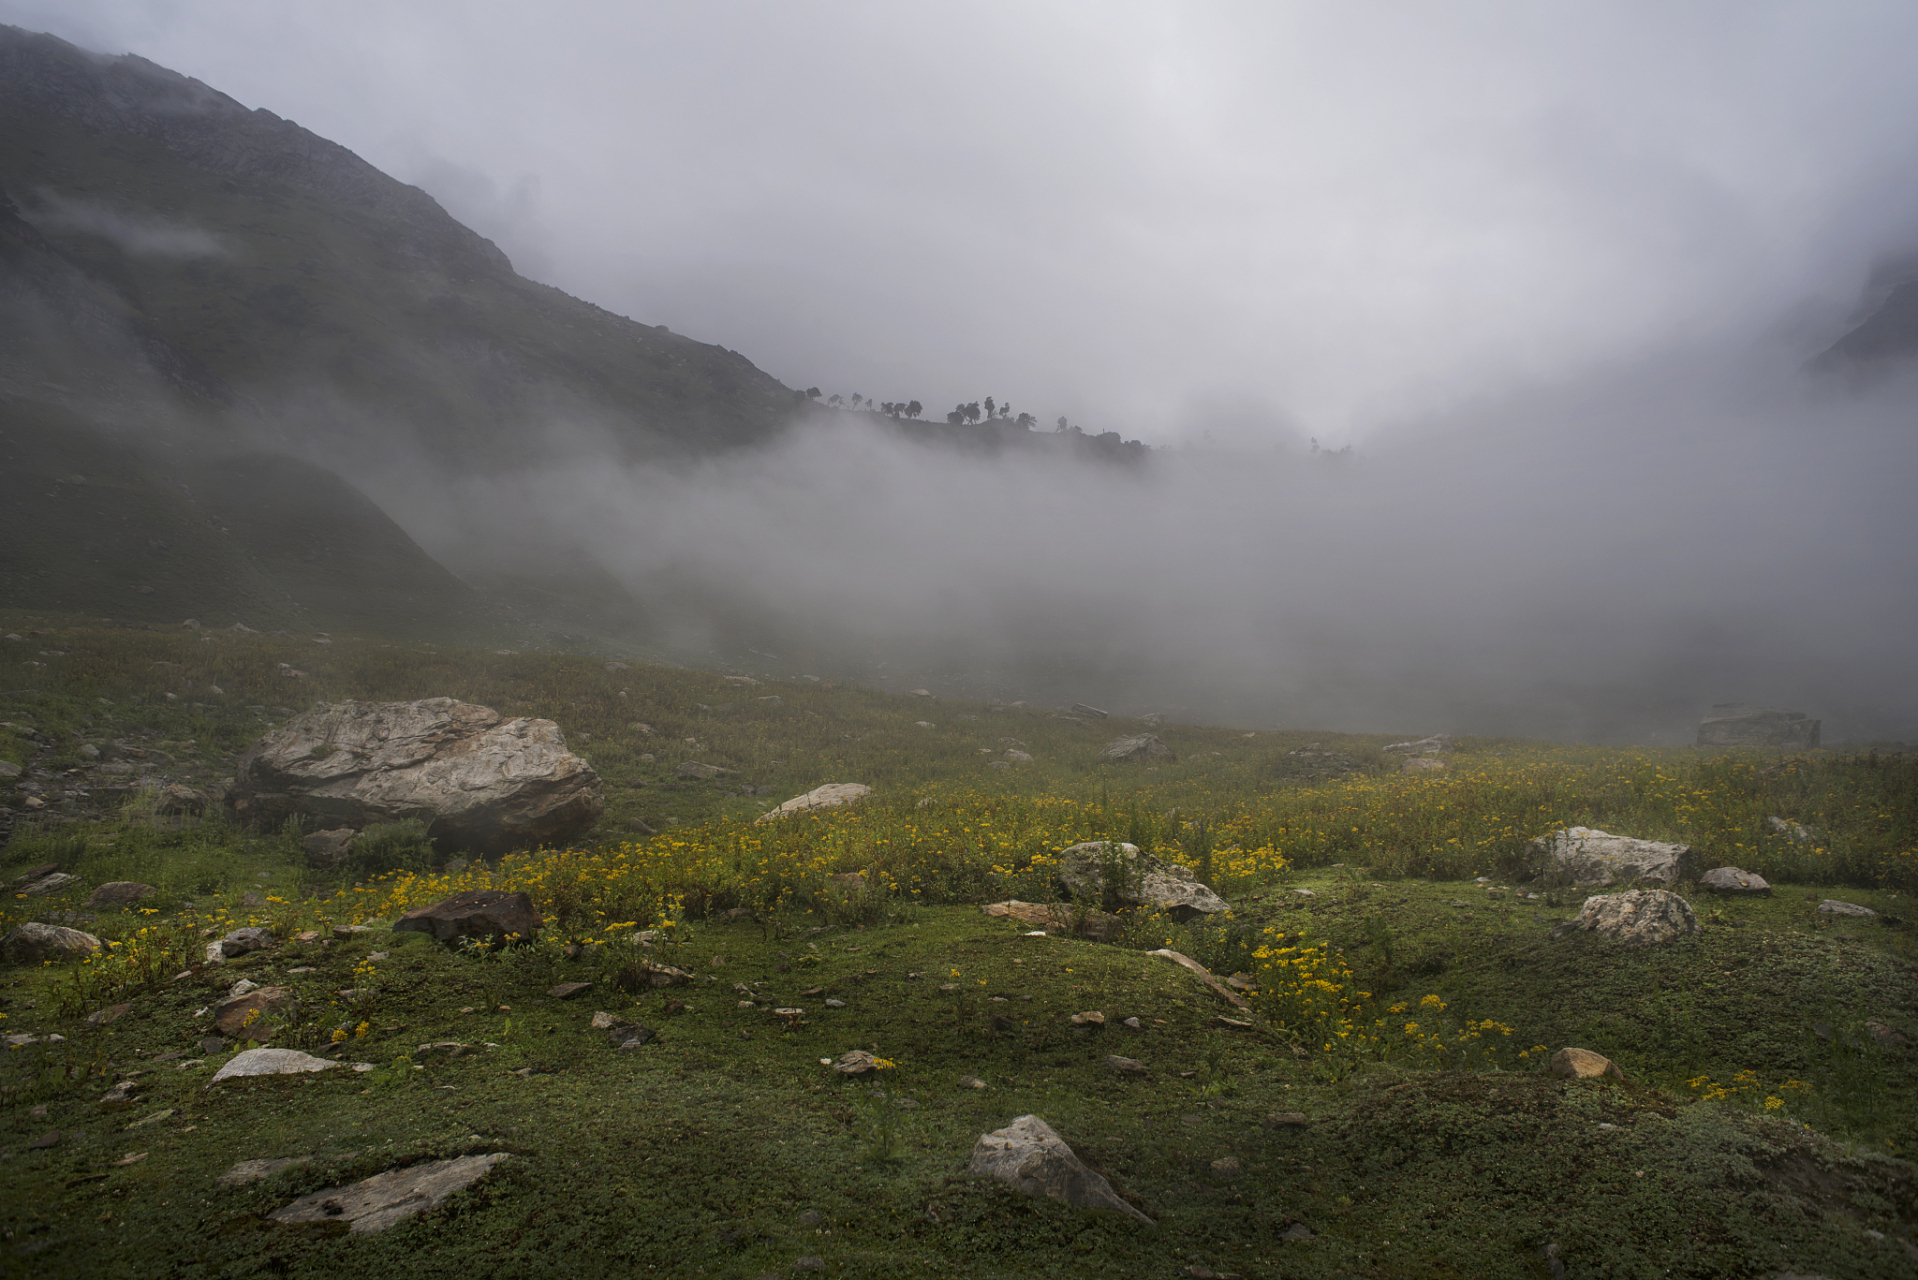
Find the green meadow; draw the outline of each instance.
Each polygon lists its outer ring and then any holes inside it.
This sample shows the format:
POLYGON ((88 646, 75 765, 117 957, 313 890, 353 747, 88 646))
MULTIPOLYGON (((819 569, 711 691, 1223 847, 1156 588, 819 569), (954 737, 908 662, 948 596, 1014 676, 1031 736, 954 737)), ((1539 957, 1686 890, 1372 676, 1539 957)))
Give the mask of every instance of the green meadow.
POLYGON ((0 967, 0 1029, 25 1041, 0 1057, 0 1252, 9 1275, 442 1275, 1243 1276, 1918 1276, 1914 1203, 1918 758, 1834 749, 1798 754, 1581 747, 1463 738, 1440 769, 1405 774, 1392 736, 1162 724, 649 665, 630 656, 513 652, 363 637, 141 629, 17 612, 1 621, 0 758, 24 770, 0 878, 52 863, 77 878, 62 892, 5 898, 0 924, 71 921, 108 944, 93 960, 0 967), (314 702, 438 696, 555 720, 606 782, 607 816, 573 845, 466 865, 412 831, 364 842, 344 874, 309 869, 295 827, 264 832, 163 809, 162 782, 214 789, 248 742, 314 702), (1770 895, 1727 899, 1681 884, 1702 925, 1696 937, 1640 950, 1555 932, 1586 894, 1538 885, 1533 839, 1571 824, 1691 845, 1701 869, 1732 864, 1767 877, 1770 895), (1052 866, 1065 846, 1117 838, 1193 868, 1233 909, 1192 922, 1127 911, 1103 940, 1031 925, 985 915, 990 901, 1059 902, 1052 866), (298 1196, 432 1158, 503 1152, 510 1157, 474 1187, 377 1235, 265 1217, 298 1196), (1040 1115, 1154 1225, 1032 1198, 966 1173, 975 1139, 1027 1113, 1040 1115), (241 978, 294 990, 300 1010, 271 1042, 343 1061, 315 1075, 207 1083, 244 1041, 209 1047, 207 1009, 241 978), (524 946, 448 948, 389 927, 403 911, 478 886, 526 890, 546 922, 524 946), (756 825, 763 809, 829 781, 873 786, 859 805, 756 825), (1545 1064, 1567 1045, 1612 1058, 1624 1079, 1561 1080, 1545 1064), (1140 731, 1157 733, 1176 757, 1149 765, 1101 763, 1107 741, 1140 731), (249 923, 270 928, 277 946, 209 966, 206 941, 249 923), (82 909, 93 886, 125 879, 159 891, 124 911, 82 909), (1170 947, 1246 988, 1243 1008, 1154 951, 1170 947), (653 1029, 642 1048, 615 1050, 596 1011, 653 1029), (218 1181, 239 1160, 303 1158, 245 1186, 218 1181), (856 1048, 890 1064, 858 1081, 826 1065, 856 1048), (669 964, 692 978, 657 990, 639 978, 669 964), (1819 912, 1827 898, 1872 908, 1873 918, 1819 912), (726 771, 707 781, 679 777, 688 759, 726 771))

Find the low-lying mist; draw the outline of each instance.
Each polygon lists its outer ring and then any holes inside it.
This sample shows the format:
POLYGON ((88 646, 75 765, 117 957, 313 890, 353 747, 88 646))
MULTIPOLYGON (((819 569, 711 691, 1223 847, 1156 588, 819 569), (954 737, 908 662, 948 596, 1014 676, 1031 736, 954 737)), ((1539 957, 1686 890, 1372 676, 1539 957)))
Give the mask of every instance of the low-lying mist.
POLYGON ((903 689, 1093 705, 1259 727, 1500 733, 1602 741, 1683 742, 1715 701, 1784 704, 1826 719, 1826 740, 1911 736, 1918 709, 1908 650, 1918 607, 1911 486, 1918 454, 1909 381, 1865 395, 1802 377, 1677 358, 1568 389, 1511 395, 1344 455, 1315 454, 1290 443, 1256 451, 1164 450, 1135 465, 1093 462, 1040 448, 973 454, 914 442, 912 429, 856 415, 798 425, 769 447, 676 465, 622 465, 567 423, 547 465, 508 476, 448 479, 388 465, 373 475, 333 457, 454 570, 481 578, 502 565, 600 564, 653 610, 662 642, 687 656, 752 649, 903 689))

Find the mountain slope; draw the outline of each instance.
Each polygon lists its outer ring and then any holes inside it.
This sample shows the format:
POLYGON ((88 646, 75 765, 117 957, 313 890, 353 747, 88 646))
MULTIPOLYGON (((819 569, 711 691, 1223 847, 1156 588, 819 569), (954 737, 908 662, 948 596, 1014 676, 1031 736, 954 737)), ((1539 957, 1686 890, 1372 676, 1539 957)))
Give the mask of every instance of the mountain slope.
POLYGON ((388 177, 346 150, 264 110, 252 111, 202 84, 133 56, 102 58, 45 35, 0 26, 0 182, 53 251, 118 301, 128 324, 172 347, 212 385, 231 387, 254 419, 272 419, 286 445, 336 454, 343 450, 417 450, 441 465, 474 472, 512 468, 543 448, 545 422, 587 423, 629 458, 703 452, 766 439, 793 408, 793 394, 738 354, 625 319, 516 274, 498 248, 454 220, 427 194, 388 177))

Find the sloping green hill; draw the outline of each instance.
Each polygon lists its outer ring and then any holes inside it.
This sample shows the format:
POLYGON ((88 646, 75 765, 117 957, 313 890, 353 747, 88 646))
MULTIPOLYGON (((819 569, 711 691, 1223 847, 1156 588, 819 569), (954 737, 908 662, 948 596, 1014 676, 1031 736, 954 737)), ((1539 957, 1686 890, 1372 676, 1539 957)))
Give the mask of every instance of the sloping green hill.
POLYGON ((340 146, 137 57, 101 58, 49 37, 0 26, 0 183, 57 254, 123 303, 129 322, 143 326, 296 437, 325 435, 345 444, 411 442, 443 464, 468 472, 510 468, 543 445, 532 425, 552 417, 591 421, 630 456, 703 451, 764 439, 793 407, 793 394, 736 353, 634 322, 517 275, 498 248, 452 219, 431 197, 380 172, 340 146))

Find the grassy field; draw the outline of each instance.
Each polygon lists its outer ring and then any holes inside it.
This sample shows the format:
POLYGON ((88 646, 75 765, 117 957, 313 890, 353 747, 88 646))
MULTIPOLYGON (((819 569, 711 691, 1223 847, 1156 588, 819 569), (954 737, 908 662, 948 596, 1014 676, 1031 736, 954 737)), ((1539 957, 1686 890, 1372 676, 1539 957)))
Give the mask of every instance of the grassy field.
POLYGON ((66 1038, 10 1048, 1 1066, 0 1258, 32 1275, 457 1274, 787 1275, 809 1257, 833 1275, 1550 1276, 1549 1244, 1569 1276, 1916 1276, 1912 1166, 1918 997, 1909 896, 1918 886, 1918 763, 1905 756, 1618 751, 1467 739, 1442 771, 1403 775, 1384 738, 1165 724, 1154 729, 1178 756, 1151 769, 1099 764, 1099 747, 1142 724, 631 664, 360 640, 116 629, 1 617, 0 751, 46 791, 88 778, 91 745, 141 742, 168 762, 144 781, 211 782, 254 735, 315 700, 449 695, 555 719, 607 780, 608 817, 579 844, 456 869, 424 849, 330 880, 303 865, 296 835, 155 815, 150 789, 112 805, 70 796, 18 821, 0 873, 56 862, 80 878, 64 896, 7 899, 0 923, 64 918, 95 883, 135 878, 160 888, 152 900, 81 923, 115 945, 90 963, 0 969, 4 1031, 66 1038), (1583 896, 1531 886, 1530 839, 1569 823, 1693 844, 1706 867, 1734 863, 1772 879, 1771 897, 1720 901, 1685 885, 1705 927, 1696 939, 1642 952, 1550 933, 1583 896), (1192 924, 1132 914, 1115 942, 1040 935, 977 910, 987 900, 1053 901, 1050 861, 1067 843, 1126 838, 1193 867, 1234 904, 1229 916, 1192 924), (379 1236, 271 1226, 261 1215, 303 1193, 430 1157, 502 1151, 513 1156, 480 1186, 379 1236), (964 1174, 973 1139, 1029 1111, 1043 1117, 1158 1225, 1027 1199, 964 1174), (207 1054, 204 1009, 240 977, 294 987, 302 1013, 274 1042, 378 1067, 206 1087, 235 1044, 207 1054), (403 909, 477 885, 527 889, 548 921, 529 946, 453 950, 383 928, 403 909), (875 796, 850 810, 753 826, 761 807, 831 780, 868 782, 875 796), (1250 1017, 1150 950, 1167 946, 1256 983, 1250 1017), (282 945, 220 966, 197 965, 207 937, 248 922, 269 926, 282 945), (1542 1067, 1565 1044, 1611 1056, 1627 1080, 1563 1082, 1542 1067), (656 1041, 622 1053, 588 1023, 602 1009, 656 1028, 656 1041), (246 1188, 215 1183, 236 1160, 312 1157, 246 1188), (820 1064, 856 1047, 895 1064, 862 1084, 820 1064), (631 990, 640 960, 689 969, 689 986, 631 990), (1814 909, 1830 896, 1876 908, 1876 919, 1837 919, 1814 909), (374 929, 323 945, 295 935, 354 922, 374 929), (676 779, 687 758, 730 770, 712 783, 676 779), (131 1075, 135 1100, 115 1110, 98 1099, 131 1075), (1773 831, 1772 815, 1813 828, 1809 843, 1773 831), (1115 1074, 1111 1053, 1144 1061, 1145 1077, 1115 1074), (561 981, 593 984, 570 1001, 547 995, 561 981), (1015 742, 1034 762, 993 769, 1015 742))

